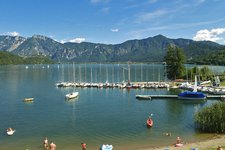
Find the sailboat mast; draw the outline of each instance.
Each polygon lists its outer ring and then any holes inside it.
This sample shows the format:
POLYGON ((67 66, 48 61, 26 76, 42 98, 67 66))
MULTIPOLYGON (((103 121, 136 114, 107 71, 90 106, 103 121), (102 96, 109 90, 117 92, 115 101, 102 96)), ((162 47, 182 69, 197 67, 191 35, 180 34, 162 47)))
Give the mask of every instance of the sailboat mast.
POLYGON ((195 82, 193 92, 197 92, 197 75, 195 75, 195 82))
POLYGON ((73 81, 75 84, 75 70, 74 61, 73 64, 73 81))
POLYGON ((128 61, 128 82, 129 84, 131 80, 130 79, 130 63, 128 61))
POLYGON ((91 66, 91 84, 92 82, 92 64, 91 66))
POLYGON ((79 70, 80 80, 80 84, 81 82, 81 66, 79 64, 79 70))

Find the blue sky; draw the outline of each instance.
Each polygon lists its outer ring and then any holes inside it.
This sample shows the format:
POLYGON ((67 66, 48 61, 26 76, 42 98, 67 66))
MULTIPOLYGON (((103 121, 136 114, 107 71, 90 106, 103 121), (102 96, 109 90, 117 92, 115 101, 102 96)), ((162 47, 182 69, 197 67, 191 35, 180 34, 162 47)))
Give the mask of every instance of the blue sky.
POLYGON ((221 44, 225 44, 225 0, 0 0, 0 35, 19 35, 25 37, 30 37, 35 34, 48 36, 60 42, 80 42, 82 41, 98 43, 113 44, 121 43, 131 39, 141 39, 161 34, 169 38, 184 38, 198 40, 210 40, 221 44))

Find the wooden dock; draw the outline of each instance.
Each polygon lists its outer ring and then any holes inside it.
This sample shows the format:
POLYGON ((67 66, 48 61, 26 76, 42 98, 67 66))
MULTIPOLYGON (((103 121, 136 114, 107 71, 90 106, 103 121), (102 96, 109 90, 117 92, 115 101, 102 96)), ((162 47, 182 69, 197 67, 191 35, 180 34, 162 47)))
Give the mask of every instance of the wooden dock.
MULTIPOLYGON (((178 96, 176 95, 136 95, 136 98, 141 99, 143 97, 144 100, 147 96, 149 100, 159 98, 178 98, 178 96)), ((222 99, 220 100, 225 99, 225 95, 206 95, 206 98, 209 99, 222 99)))

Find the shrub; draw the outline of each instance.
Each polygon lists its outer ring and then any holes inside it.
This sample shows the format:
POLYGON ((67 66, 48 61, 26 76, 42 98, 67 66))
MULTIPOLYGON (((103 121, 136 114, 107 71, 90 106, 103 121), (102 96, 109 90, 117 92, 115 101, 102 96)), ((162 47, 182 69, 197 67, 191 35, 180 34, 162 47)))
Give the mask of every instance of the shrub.
POLYGON ((199 131, 203 132, 212 133, 225 133, 225 103, 223 102, 219 102, 209 106, 208 106, 204 108, 196 113, 195 113, 194 117, 196 125, 196 128, 200 130, 199 131))

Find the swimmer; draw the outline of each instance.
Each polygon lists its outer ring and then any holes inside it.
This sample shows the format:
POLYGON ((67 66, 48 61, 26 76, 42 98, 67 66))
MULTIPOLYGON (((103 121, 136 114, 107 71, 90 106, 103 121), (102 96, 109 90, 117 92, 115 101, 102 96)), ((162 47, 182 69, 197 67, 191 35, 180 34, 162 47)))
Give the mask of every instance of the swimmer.
POLYGON ((171 136, 171 133, 170 132, 166 132, 165 134, 164 132, 164 135, 169 136, 171 136))

